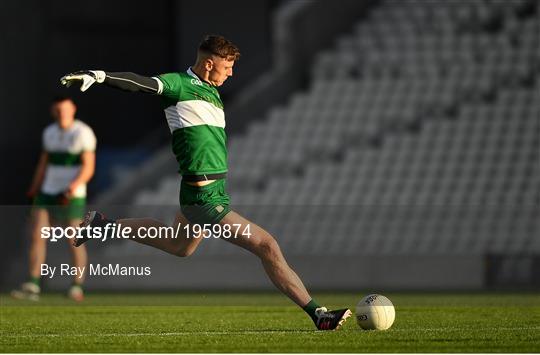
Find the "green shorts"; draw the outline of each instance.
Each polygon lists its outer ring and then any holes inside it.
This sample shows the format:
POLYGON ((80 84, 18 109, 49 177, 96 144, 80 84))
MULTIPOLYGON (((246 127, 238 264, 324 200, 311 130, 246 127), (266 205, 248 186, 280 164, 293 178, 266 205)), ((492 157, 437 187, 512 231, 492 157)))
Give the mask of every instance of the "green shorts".
POLYGON ((83 219, 85 213, 86 201, 86 197, 80 197, 66 198, 63 194, 53 195, 43 193, 39 193, 34 199, 33 206, 37 208, 45 208, 49 213, 52 219, 56 221, 65 222, 72 220, 83 219))
POLYGON ((182 180, 180 192, 180 204, 182 212, 190 223, 202 225, 207 224, 216 224, 220 222, 227 213, 231 211, 230 206, 230 198, 226 191, 226 179, 221 179, 201 187, 189 185, 182 180))

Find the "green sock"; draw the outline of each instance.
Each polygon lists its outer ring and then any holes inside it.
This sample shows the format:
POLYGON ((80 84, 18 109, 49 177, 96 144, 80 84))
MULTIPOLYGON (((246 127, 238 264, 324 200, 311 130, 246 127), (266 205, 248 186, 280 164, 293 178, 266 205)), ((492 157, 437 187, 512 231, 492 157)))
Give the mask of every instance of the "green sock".
POLYGON ((39 287, 40 285, 40 277, 36 277, 30 276, 29 282, 34 284, 39 287))
POLYGON ((315 314, 315 310, 318 308, 320 308, 320 305, 316 303, 312 298, 310 301, 310 302, 303 307, 302 307, 305 312, 311 317, 314 322, 318 321, 317 320, 317 318, 315 314))

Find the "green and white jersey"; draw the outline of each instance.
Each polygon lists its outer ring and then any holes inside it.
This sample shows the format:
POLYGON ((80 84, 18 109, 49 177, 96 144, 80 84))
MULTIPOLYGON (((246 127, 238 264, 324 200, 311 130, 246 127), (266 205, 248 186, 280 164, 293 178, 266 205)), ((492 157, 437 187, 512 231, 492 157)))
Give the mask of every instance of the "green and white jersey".
MULTIPOLYGON (((79 120, 75 120, 70 128, 66 130, 61 129, 57 123, 53 123, 45 128, 42 138, 44 151, 48 153, 48 163, 44 179, 41 188, 42 193, 54 195, 64 192, 79 173, 81 166, 81 154, 86 151, 95 151, 96 145, 96 138, 91 128, 87 125, 79 120)), ((86 197, 86 185, 81 185, 74 193, 74 197, 86 197)))
POLYGON ((199 175, 223 173, 227 171, 227 156, 225 126, 225 119, 223 105, 217 88, 203 81, 189 68, 186 73, 168 73, 157 76, 159 87, 158 93, 162 96, 166 118, 172 135, 172 149, 179 164, 179 172, 183 175, 199 175))

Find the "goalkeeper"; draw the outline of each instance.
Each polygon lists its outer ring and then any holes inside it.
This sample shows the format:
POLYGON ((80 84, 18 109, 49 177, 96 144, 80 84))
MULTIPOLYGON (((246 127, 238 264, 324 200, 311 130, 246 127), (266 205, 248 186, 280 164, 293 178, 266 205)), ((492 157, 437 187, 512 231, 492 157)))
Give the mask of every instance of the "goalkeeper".
MULTIPOLYGON (((74 83, 80 83, 80 90, 85 91, 96 83, 127 91, 148 93, 161 96, 167 122, 172 135, 172 149, 177 159, 182 177, 179 200, 182 213, 178 213, 175 222, 175 227, 188 224, 218 224, 224 228, 240 224, 240 231, 249 230, 251 235, 240 234, 226 240, 251 252, 260 258, 266 272, 274 285, 305 311, 311 318, 319 330, 336 330, 352 313, 347 309, 330 311, 316 303, 310 296, 300 279, 287 263, 276 241, 268 232, 231 210, 229 197, 226 191, 227 158, 224 109, 217 87, 221 86, 233 73, 234 62, 240 58, 239 50, 233 43, 221 36, 210 35, 205 37, 198 47, 196 63, 185 72, 170 73, 149 77, 127 72, 107 72, 99 70, 81 71, 65 75, 61 80, 62 85, 70 86, 74 83)), ((192 254, 203 238, 192 238, 189 234, 179 238, 139 238, 133 233, 134 240, 175 255, 184 257, 192 254)), ((83 226, 102 227, 109 223, 118 223, 135 231, 140 228, 167 227, 162 222, 148 218, 109 220, 100 213, 93 211, 86 214, 83 226)), ((92 238, 76 239, 77 246, 92 238)))

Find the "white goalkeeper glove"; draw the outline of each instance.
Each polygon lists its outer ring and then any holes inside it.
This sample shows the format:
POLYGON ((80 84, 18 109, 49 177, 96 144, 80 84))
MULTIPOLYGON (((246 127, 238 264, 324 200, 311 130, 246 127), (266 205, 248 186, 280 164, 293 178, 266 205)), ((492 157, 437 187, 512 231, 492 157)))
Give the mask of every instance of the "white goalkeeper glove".
POLYGON ((81 81, 80 91, 83 92, 87 90, 90 86, 96 82, 99 83, 103 83, 106 77, 106 73, 104 71, 94 70, 85 70, 83 71, 79 71, 67 74, 60 79, 61 84, 67 86, 65 87, 70 87, 73 83, 81 81))

